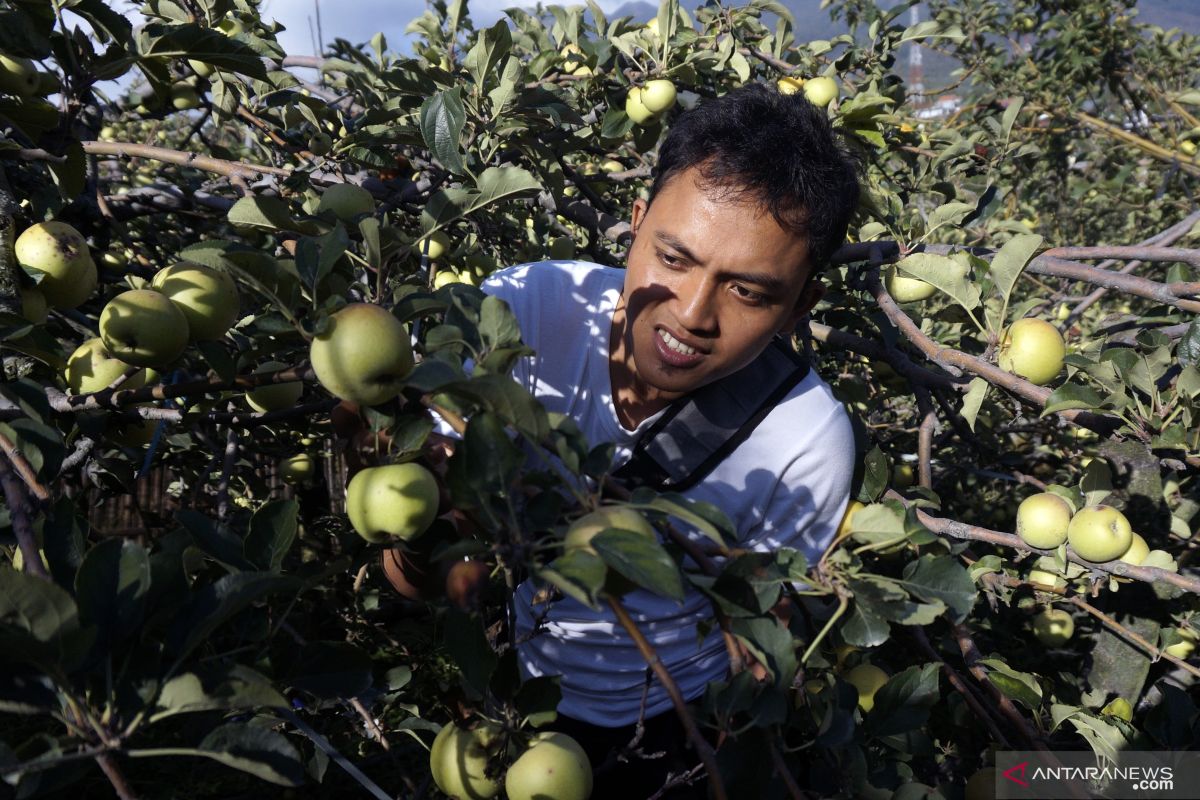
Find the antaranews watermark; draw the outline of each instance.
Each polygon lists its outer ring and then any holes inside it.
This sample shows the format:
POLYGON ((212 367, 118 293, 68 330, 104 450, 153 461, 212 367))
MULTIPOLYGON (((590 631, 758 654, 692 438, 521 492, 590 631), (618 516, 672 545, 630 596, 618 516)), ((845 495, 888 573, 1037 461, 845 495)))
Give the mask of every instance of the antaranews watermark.
POLYGON ((1150 751, 1129 751, 1120 753, 1116 763, 1098 759, 1092 751, 1043 751, 1021 752, 1001 751, 996 756, 996 800, 1055 800, 1071 798, 1108 798, 1112 800, 1188 800, 1200 794, 1200 752, 1150 751))

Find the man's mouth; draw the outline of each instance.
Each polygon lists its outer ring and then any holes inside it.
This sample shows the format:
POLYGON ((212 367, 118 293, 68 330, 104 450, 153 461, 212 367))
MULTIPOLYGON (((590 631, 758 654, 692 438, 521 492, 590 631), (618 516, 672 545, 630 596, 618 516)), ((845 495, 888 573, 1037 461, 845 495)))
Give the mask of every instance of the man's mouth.
POLYGON ((664 329, 659 329, 658 335, 667 347, 676 352, 686 356, 696 355, 698 351, 694 348, 681 342, 664 329))

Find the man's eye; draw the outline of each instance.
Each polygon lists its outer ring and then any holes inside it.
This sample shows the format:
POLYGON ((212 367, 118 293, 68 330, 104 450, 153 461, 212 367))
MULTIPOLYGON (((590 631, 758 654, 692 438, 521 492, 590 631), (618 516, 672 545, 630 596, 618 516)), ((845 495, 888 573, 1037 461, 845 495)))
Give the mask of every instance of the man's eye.
POLYGON ((753 305, 760 305, 766 301, 766 296, 740 285, 734 284, 733 288, 735 293, 741 299, 753 305))
POLYGON ((658 255, 661 262, 668 267, 679 267, 682 261, 677 257, 666 253, 662 251, 658 251, 658 255))

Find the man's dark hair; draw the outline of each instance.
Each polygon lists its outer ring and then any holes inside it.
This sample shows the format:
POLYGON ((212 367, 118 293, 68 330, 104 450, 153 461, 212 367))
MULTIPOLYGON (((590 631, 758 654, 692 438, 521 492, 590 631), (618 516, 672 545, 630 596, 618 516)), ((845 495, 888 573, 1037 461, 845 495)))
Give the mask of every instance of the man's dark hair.
POLYGON ((649 198, 650 203, 671 178, 695 166, 707 188, 726 187, 730 199, 750 199, 772 215, 780 226, 806 239, 814 271, 824 268, 833 252, 841 246, 859 198, 859 163, 835 133, 824 111, 815 107, 800 94, 786 95, 756 82, 705 102, 677 117, 662 145, 649 198))

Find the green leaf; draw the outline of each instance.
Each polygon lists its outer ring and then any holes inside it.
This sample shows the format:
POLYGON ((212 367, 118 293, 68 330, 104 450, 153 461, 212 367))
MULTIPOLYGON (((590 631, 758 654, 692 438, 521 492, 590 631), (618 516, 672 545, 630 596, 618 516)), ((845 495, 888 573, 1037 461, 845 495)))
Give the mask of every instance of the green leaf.
POLYGON ((1041 417, 1068 409, 1096 409, 1102 406, 1103 400, 1097 392, 1089 387, 1083 385, 1071 383, 1066 383, 1053 391, 1047 399, 1045 408, 1041 412, 1041 417))
POLYGON ((138 542, 126 539, 108 539, 97 544, 86 553, 75 579, 76 598, 79 605, 81 623, 99 628, 103 637, 119 642, 137 630, 143 619, 146 598, 151 582, 150 560, 146 551, 138 542))
POLYGON ((1024 269, 1043 242, 1042 236, 1034 234, 1018 234, 1008 241, 993 257, 990 263, 989 271, 1006 304, 1010 299, 1012 290, 1024 269))
POLYGON ((795 643, 789 631, 772 614, 757 617, 732 619, 730 629, 761 664, 767 668, 775 682, 776 687, 782 690, 787 689, 795 676, 798 664, 796 654, 795 643))
POLYGON ((149 718, 152 723, 177 714, 219 710, 225 711, 266 708, 288 708, 288 701, 273 688, 266 677, 244 665, 234 664, 227 667, 221 666, 178 675, 164 684, 155 702, 155 709, 149 718))
POLYGON ((455 608, 450 608, 445 619, 444 644, 461 672, 465 687, 476 697, 483 697, 487 690, 487 686, 498 663, 496 655, 488 641, 481 617, 470 615, 455 608))
POLYGON ((598 607, 596 598, 605 581, 607 570, 605 563, 599 556, 583 549, 576 549, 557 558, 548 566, 537 570, 536 576, 558 588, 566 595, 593 609, 598 607))
POLYGON ((303 584, 296 578, 265 573, 244 572, 227 575, 193 593, 172 627, 169 644, 180 660, 213 634, 218 628, 251 605, 272 594, 297 593, 303 584))
POLYGON ((875 693, 875 703, 867 718, 867 728, 874 736, 887 736, 901 734, 918 729, 928 721, 931 708, 942 697, 939 688, 939 665, 934 662, 917 666, 912 666, 892 677, 875 693))
POLYGON ((879 544, 887 542, 901 543, 907 536, 903 516, 888 504, 876 503, 857 510, 852 519, 852 538, 856 541, 868 544, 879 544))
POLYGON ((356 697, 367 691, 372 685, 373 664, 371 658, 359 648, 345 642, 308 642, 302 646, 292 662, 288 666, 282 681, 293 688, 301 690, 325 700, 356 697))
POLYGON ((897 261, 896 268, 906 275, 926 281, 942 291, 969 311, 980 305, 980 291, 977 285, 968 278, 969 268, 958 260, 946 256, 924 253, 915 253, 897 261))
POLYGON ((1200 319, 1192 321, 1179 341, 1176 352, 1176 357, 1181 365, 1195 367, 1200 367, 1200 319))
POLYGON ((302 237, 296 245, 295 258, 297 272, 314 297, 317 295, 317 287, 344 255, 350 244, 348 235, 343 225, 339 222, 326 234, 318 238, 310 237, 302 237))
POLYGON ((977 594, 974 584, 965 568, 950 556, 924 555, 918 561, 908 563, 903 572, 903 579, 897 582, 912 594, 925 600, 942 602, 954 612, 953 616, 954 622, 962 622, 973 607, 977 594))
POLYGON ((302 786, 305 781, 305 770, 298 751, 283 735, 253 723, 229 723, 212 730, 196 748, 165 748, 134 750, 126 751, 129 757, 197 756, 211 759, 227 766, 251 774, 269 783, 290 787, 302 786))
POLYGON ((985 658, 978 662, 988 669, 987 676, 990 682, 1009 698, 1023 704, 1032 711, 1036 711, 1040 708, 1042 700, 1042 689, 1035 675, 1015 670, 999 658, 985 658))
POLYGON ((946 225, 958 226, 964 219, 975 211, 975 205, 956 201, 944 204, 938 207, 931 212, 927 221, 927 235, 937 229, 946 225))
POLYGON ((560 676, 539 676, 527 680, 522 683, 513 700, 514 705, 525 721, 535 726, 546 724, 557 719, 557 708, 561 700, 560 676))
POLYGON ((59 586, 41 578, 14 570, 8 564, 0 564, 0 622, 26 632, 39 642, 51 643, 74 633, 79 627, 78 609, 76 603, 68 593, 59 586))
POLYGON ((137 49, 143 57, 167 59, 184 58, 204 62, 220 68, 265 81, 268 75, 261 56, 246 44, 217 30, 192 23, 170 25, 151 23, 144 26, 137 34, 137 49))
POLYGON ((706 502, 694 500, 675 493, 658 494, 646 492, 648 499, 638 492, 633 496, 631 504, 635 508, 659 511, 686 523, 719 545, 724 545, 736 540, 736 533, 733 524, 719 508, 706 502))
POLYGON ((59 190, 60 195, 64 200, 71 201, 80 196, 84 190, 86 182, 87 164, 87 157, 81 144, 77 141, 72 141, 65 149, 64 155, 67 159, 63 162, 50 162, 48 166, 54 181, 59 190))
POLYGON ((460 149, 461 138, 466 116, 461 97, 461 88, 457 87, 451 90, 442 91, 425 100, 420 109, 419 127, 425 144, 443 166, 458 174, 466 172, 460 149))
POLYGON ((195 510, 186 509, 177 513, 176 519, 191 535, 197 547, 213 558, 232 569, 253 570, 254 566, 244 555, 244 543, 227 525, 215 521, 195 510))
POLYGON ((986 397, 990 384, 983 378, 977 377, 972 379, 967 392, 964 396, 960 410, 960 414, 966 422, 969 428, 973 431, 979 411, 986 397))
POLYGON ((609 528, 596 535, 591 541, 593 547, 608 566, 642 588, 652 592, 681 602, 684 598, 684 588, 678 566, 662 546, 644 535, 630 531, 609 528))
POLYGON ((1069 722, 1088 743, 1097 756, 1111 763, 1117 763, 1121 752, 1129 749, 1129 744, 1119 727, 1075 707, 1055 704, 1051 710, 1053 722, 1052 730, 1059 728, 1065 722, 1069 722))
POLYGON ((258 509, 251 518, 249 530, 244 541, 243 551, 246 559, 258 569, 279 573, 282 561, 295 539, 298 528, 298 502, 292 499, 271 501, 258 509))
POLYGON ((235 227, 265 230, 269 232, 290 231, 309 233, 315 232, 311 225, 299 223, 292 218, 287 202, 275 197, 248 195, 237 200, 227 213, 227 221, 235 227))
POLYGON ((481 32, 464 60, 464 65, 473 78, 476 85, 481 88, 485 86, 487 78, 499 63, 506 58, 512 47, 512 38, 510 29, 503 20, 499 20, 491 27, 481 32))
POLYGON ((424 209, 421 220, 423 234, 427 234, 452 222, 502 200, 539 191, 542 185, 531 173, 520 167, 489 167, 479 176, 476 189, 448 189, 440 191, 431 196, 424 209))

